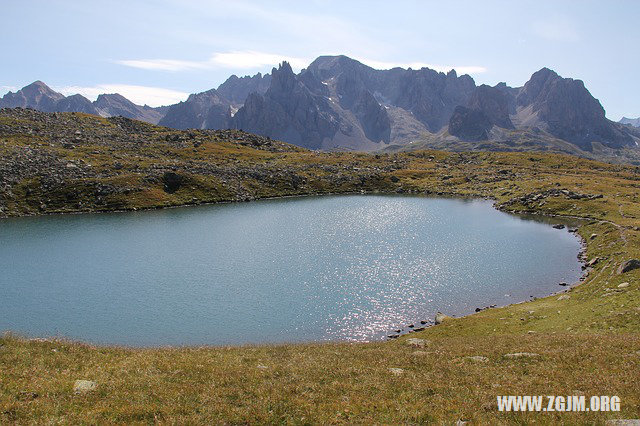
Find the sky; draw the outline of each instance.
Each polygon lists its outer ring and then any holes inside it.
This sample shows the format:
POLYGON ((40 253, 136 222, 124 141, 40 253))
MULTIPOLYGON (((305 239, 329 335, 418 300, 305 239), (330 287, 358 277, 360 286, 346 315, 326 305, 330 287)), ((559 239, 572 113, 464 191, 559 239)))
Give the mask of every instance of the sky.
POLYGON ((0 7, 0 94, 18 89, 36 80, 41 80, 64 94, 80 93, 93 100, 100 93, 120 93, 136 103, 156 106, 175 103, 194 93, 217 87, 233 73, 240 76, 268 72, 282 60, 288 60, 296 71, 305 68, 316 56, 343 54, 380 69, 397 66, 417 68, 425 66, 445 72, 454 67, 459 74, 469 73, 479 85, 503 82, 515 87, 523 85, 535 71, 546 66, 566 77, 581 79, 594 96, 600 100, 610 119, 640 116, 640 87, 636 76, 640 67, 638 48, 640 37, 640 0, 593 1, 589 0, 378 1, 312 0, 301 1, 197 0, 2 0, 0 7))

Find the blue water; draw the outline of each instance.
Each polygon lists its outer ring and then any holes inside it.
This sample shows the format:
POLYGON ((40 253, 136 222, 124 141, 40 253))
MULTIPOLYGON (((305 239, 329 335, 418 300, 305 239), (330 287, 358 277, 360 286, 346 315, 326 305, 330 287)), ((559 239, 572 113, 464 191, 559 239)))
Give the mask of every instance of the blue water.
POLYGON ((0 330, 9 330, 28 336, 62 336, 91 342, 139 346, 260 343, 320 340, 375 340, 403 325, 432 317, 438 310, 454 316, 470 313, 477 307, 506 304, 558 291, 560 281, 575 282, 581 273, 576 256, 581 244, 572 234, 532 220, 525 220, 493 209, 490 202, 418 197, 355 195, 298 198, 125 213, 72 215, 0 220, 0 330))

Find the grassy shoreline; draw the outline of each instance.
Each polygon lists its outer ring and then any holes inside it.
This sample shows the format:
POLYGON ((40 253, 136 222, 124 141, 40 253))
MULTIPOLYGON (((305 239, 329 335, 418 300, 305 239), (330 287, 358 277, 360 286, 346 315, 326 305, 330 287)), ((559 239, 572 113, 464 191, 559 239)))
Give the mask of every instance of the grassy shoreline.
POLYGON ((583 219, 577 234, 586 241, 586 261, 596 259, 586 280, 564 293, 461 317, 390 342, 359 344, 341 343, 219 347, 194 347, 139 349, 89 345, 70 341, 30 340, 7 335, 0 338, 0 423, 413 423, 451 424, 461 419, 478 424, 545 423, 592 424, 618 418, 640 418, 640 269, 620 274, 617 270, 625 260, 640 258, 640 168, 607 164, 563 155, 532 153, 458 153, 431 151, 394 154, 317 153, 261 140, 255 143, 243 133, 217 134, 179 132, 148 125, 126 130, 136 142, 85 138, 72 149, 59 145, 54 132, 88 132, 99 125, 109 136, 119 131, 112 121, 76 114, 63 115, 70 124, 58 131, 54 124, 28 124, 47 128, 42 134, 24 135, 25 119, 0 118, 0 154, 8 165, 9 184, 0 191, 1 216, 145 209, 271 197, 366 192, 468 196, 493 199, 498 210, 515 213, 553 215, 583 219), (622 401, 620 413, 502 413, 497 410, 496 395, 619 395, 622 401), (72 385, 78 379, 94 380, 99 385, 94 392, 75 394, 72 385), (172 193, 163 180, 168 172, 182 176, 182 184, 172 193), (504 355, 523 352, 538 354, 515 358, 504 355), (416 347, 408 343, 409 337, 425 340, 416 347))

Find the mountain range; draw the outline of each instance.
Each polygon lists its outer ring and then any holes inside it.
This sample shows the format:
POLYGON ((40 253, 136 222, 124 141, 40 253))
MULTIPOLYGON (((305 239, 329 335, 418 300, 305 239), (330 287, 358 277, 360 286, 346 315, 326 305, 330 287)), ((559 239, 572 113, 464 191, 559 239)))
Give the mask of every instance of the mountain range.
POLYGON ((630 125, 634 127, 640 127, 640 117, 638 118, 633 119, 625 117, 623 117, 619 122, 619 123, 627 125, 630 125))
POLYGON ((166 113, 168 107, 153 108, 146 105, 142 106, 135 104, 119 94, 102 94, 93 102, 81 95, 77 94, 66 97, 62 94, 55 91, 41 81, 37 81, 15 92, 9 92, 0 99, 0 108, 13 108, 17 107, 30 108, 45 112, 79 112, 103 116, 121 116, 157 124, 166 113))
POLYGON ((522 87, 508 87, 505 82, 493 86, 479 85, 468 75, 459 75, 453 70, 445 74, 426 68, 377 70, 345 56, 320 56, 297 75, 286 61, 269 74, 240 77, 233 75, 217 88, 190 95, 185 102, 158 108, 136 105, 117 93, 100 95, 94 103, 80 95, 66 97, 38 81, 0 99, 0 107, 29 107, 47 112, 74 111, 107 116, 119 115, 173 128, 223 129, 236 128, 313 149, 328 150, 405 150, 418 148, 500 150, 549 150, 588 156, 592 153, 637 150, 640 130, 624 124, 638 125, 638 120, 618 123, 608 120, 599 101, 592 96, 582 81, 562 77, 547 67, 535 72, 522 87))

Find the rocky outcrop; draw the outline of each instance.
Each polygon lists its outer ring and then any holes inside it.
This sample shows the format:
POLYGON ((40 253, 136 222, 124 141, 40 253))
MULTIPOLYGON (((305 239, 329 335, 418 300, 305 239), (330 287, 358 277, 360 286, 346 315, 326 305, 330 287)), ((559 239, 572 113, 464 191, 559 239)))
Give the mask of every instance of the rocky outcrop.
POLYGON ((170 106, 166 114, 157 124, 178 129, 224 129, 229 128, 229 124, 231 117, 230 105, 229 101, 221 96, 215 89, 204 92, 190 95, 186 101, 170 106))
POLYGON ((495 125, 502 128, 509 129, 514 128, 509 116, 509 101, 506 92, 497 87, 492 87, 485 85, 481 85, 475 89, 466 106, 457 106, 449 122, 449 133, 462 139, 472 141, 488 140, 491 128, 495 125))
POLYGON ((482 112, 492 124, 507 129, 513 129, 514 126, 510 118, 510 103, 508 99, 507 91, 498 87, 491 87, 487 85, 481 85, 476 88, 473 93, 467 104, 468 108, 482 112))
POLYGON ((591 151, 593 142, 598 142, 610 148, 619 148, 635 144, 632 137, 606 118, 604 110, 599 101, 593 97, 585 87, 582 81, 569 78, 563 78, 553 71, 547 68, 543 68, 532 75, 531 79, 522 88, 516 98, 516 103, 519 110, 527 116, 523 121, 524 125, 533 125, 539 127, 557 137, 575 144, 584 150, 591 151))
POLYGON ((457 106, 449 122, 449 133, 464 140, 474 141, 487 140, 492 124, 488 117, 481 111, 461 106, 457 106))
POLYGON ((339 129, 339 118, 330 107, 328 99, 313 93, 298 79, 287 62, 283 62, 278 69, 273 68, 270 88, 262 95, 252 92, 232 120, 232 126, 238 129, 267 136, 312 149, 320 148, 325 138, 331 139, 339 129))
POLYGON ((620 274, 628 272, 640 268, 640 260, 636 259, 631 259, 622 263, 618 269, 618 274, 620 274))

